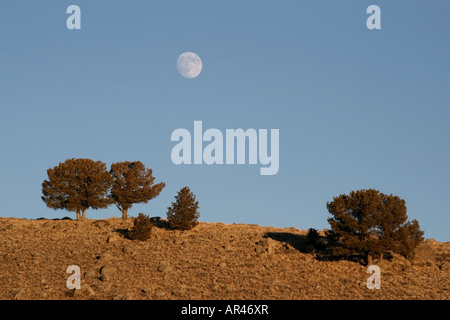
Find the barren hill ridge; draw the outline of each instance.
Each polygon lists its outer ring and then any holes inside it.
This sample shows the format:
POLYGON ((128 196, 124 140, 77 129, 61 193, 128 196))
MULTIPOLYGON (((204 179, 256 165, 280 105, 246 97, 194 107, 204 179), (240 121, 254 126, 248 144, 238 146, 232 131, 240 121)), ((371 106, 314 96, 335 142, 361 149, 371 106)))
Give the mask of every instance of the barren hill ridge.
POLYGON ((284 229, 245 224, 201 223, 192 230, 183 232, 157 227, 153 227, 151 239, 143 242, 127 238, 127 232, 133 227, 133 218, 125 220, 118 218, 79 221, 69 220, 31 220, 12 218, 0 218, 0 299, 181 299, 279 299, 450 299, 450 242, 443 243, 429 239, 419 246, 413 263, 396 255, 392 261, 382 260, 378 265, 381 271, 381 289, 368 289, 366 267, 356 262, 322 260, 312 247, 302 246, 307 231, 290 228, 284 229), (71 275, 65 271, 72 265, 79 266, 81 273, 81 290, 69 290, 65 284, 71 275))

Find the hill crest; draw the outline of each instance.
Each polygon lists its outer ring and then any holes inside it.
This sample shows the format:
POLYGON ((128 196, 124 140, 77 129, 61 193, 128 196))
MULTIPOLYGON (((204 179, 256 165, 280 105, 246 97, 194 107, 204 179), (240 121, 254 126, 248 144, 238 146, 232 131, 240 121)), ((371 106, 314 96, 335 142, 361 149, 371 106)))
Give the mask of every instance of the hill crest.
POLYGON ((133 219, 110 218, 103 220, 31 220, 16 218, 0 218, 0 299, 178 299, 235 299, 239 300, 280 299, 450 299, 450 244, 427 239, 418 249, 416 259, 412 262, 397 256, 391 262, 384 260, 379 263, 381 271, 381 290, 371 290, 366 287, 367 267, 352 261, 323 261, 312 248, 301 247, 307 231, 290 228, 279 228, 245 224, 232 224, 201 222, 191 231, 179 231, 153 227, 151 238, 144 242, 128 239, 126 235, 133 225, 133 219), (70 265, 80 266, 82 289, 73 291, 65 286, 70 274, 65 272, 70 265))

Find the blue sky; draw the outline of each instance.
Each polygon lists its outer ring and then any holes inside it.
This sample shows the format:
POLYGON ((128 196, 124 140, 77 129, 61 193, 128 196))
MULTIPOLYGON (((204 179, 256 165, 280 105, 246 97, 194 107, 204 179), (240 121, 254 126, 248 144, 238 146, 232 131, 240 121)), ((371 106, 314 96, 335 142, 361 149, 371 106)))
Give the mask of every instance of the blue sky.
MULTIPOLYGON (((135 205, 128 214, 135 217, 139 212, 164 217, 178 190, 187 185, 196 195, 200 205, 200 220, 208 222, 251 223, 267 226, 328 229, 326 204, 336 196, 360 189, 374 188, 384 193, 397 195, 406 201, 409 219, 417 219, 428 238, 449 242, 450 208, 450 44, 450 2, 442 0, 424 1, 249 1, 23 1, 1 0, 0 5, 0 107, 2 124, 0 128, 0 216, 28 218, 76 216, 70 212, 47 209, 41 198, 41 184, 46 177, 46 170, 70 158, 89 158, 110 164, 114 162, 139 160, 152 169, 157 182, 163 181, 167 184, 160 196, 145 205, 135 205), (203 129, 280 129, 280 170, 275 176, 260 176, 259 165, 173 165, 170 155, 175 143, 169 140, 174 129, 185 128, 192 132, 195 119, 203 121, 203 129), (196 52, 203 60, 203 70, 196 79, 185 79, 177 72, 177 56, 186 51, 196 52), (366 29, 367 7, 373 3, 381 7, 381 30, 366 29), (68 30, 66 8, 74 3, 81 8, 81 30, 68 30)), ((87 217, 99 219, 121 215, 118 209, 113 206, 104 210, 88 210, 87 217)))

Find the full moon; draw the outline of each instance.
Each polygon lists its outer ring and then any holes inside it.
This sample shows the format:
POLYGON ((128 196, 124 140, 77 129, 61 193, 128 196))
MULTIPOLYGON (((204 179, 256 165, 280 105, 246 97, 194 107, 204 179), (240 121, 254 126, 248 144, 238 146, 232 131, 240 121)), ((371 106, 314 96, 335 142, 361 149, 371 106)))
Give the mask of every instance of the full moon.
POLYGON ((202 70, 202 62, 200 58, 197 54, 190 52, 185 52, 180 55, 177 60, 177 67, 179 72, 183 77, 191 79, 197 77, 200 73, 202 70))

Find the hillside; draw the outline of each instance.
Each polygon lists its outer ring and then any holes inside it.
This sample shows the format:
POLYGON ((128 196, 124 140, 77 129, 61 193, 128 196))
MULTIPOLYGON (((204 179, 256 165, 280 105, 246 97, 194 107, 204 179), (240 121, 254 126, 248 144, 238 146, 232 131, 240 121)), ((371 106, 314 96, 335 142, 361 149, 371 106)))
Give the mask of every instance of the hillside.
POLYGON ((293 228, 283 229, 242 224, 201 223, 193 230, 183 232, 154 227, 151 239, 143 242, 128 239, 126 235, 133 225, 133 219, 124 220, 117 218, 102 220, 87 220, 80 222, 69 220, 31 220, 11 218, 0 218, 0 299, 230 299, 450 299, 450 244, 428 240, 418 249, 414 263, 397 256, 392 262, 384 261, 379 264, 381 271, 381 290, 369 290, 366 286, 367 275, 365 266, 351 261, 322 261, 311 248, 301 246, 307 232, 293 228), (66 288, 66 280, 71 275, 65 272, 69 265, 77 265, 81 268, 82 289, 74 291, 66 288))

